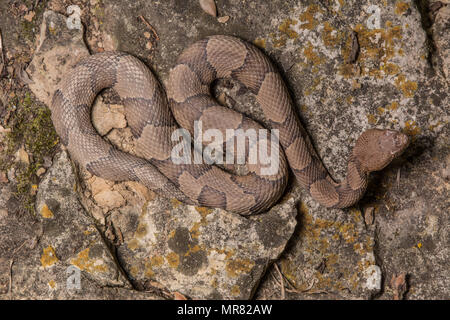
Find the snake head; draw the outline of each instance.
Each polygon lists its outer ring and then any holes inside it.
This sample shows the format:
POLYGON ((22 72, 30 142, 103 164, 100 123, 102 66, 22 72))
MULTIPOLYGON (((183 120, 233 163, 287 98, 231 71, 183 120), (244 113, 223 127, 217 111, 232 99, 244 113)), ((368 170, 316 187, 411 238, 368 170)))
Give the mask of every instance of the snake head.
POLYGON ((409 140, 408 136, 398 131, 385 129, 386 130, 376 129, 369 129, 362 134, 356 143, 353 154, 360 162, 363 168, 368 172, 381 170, 387 166, 392 160, 402 154, 403 152, 409 144, 409 140))

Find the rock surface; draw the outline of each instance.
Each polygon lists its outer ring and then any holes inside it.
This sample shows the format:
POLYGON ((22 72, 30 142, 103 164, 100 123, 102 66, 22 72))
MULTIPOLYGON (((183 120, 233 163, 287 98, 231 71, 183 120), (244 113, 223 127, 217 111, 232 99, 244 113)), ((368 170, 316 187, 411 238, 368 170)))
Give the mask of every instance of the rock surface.
MULTIPOLYGON (((66 152, 62 152, 56 158, 53 165, 40 184, 36 204, 39 215, 30 221, 30 216, 23 216, 7 207, 11 200, 5 204, 3 198, 0 202, 0 207, 6 206, 8 210, 2 210, 0 217, 1 250, 0 268, 2 277, 0 283, 0 299, 101 299, 151 299, 156 297, 150 294, 136 293, 118 265, 92 219, 87 216, 74 191, 76 187, 76 178, 66 152)), ((7 193, 2 190, 2 196, 7 193)))
POLYGON ((46 11, 43 15, 43 20, 40 31, 39 38, 39 43, 34 54, 33 59, 29 65, 28 70, 33 82, 29 84, 30 89, 35 93, 36 97, 50 107, 50 105, 53 93, 56 87, 61 80, 62 75, 66 73, 82 58, 90 54, 83 41, 83 28, 79 29, 68 29, 66 23, 67 17, 57 14, 51 11, 46 11), (66 26, 63 30, 60 26, 66 26))
MULTIPOLYGON (((141 287, 148 281, 157 281, 172 291, 179 291, 193 298, 234 298, 247 299, 252 296, 261 277, 270 263, 281 254, 296 225, 296 212, 294 199, 287 200, 261 217, 248 219, 224 211, 186 206, 172 200, 156 198, 153 194, 147 195, 139 184, 130 182, 115 183, 93 176, 81 168, 83 180, 81 184, 83 203, 100 223, 113 224, 107 234, 118 244, 118 258, 131 280, 141 287)), ((99 133, 105 135, 112 141, 131 152, 135 151, 128 131, 110 131, 114 128, 124 128, 126 124, 122 108, 118 106, 109 107, 99 99, 93 111, 93 121, 99 133), (130 143, 126 146, 123 145, 124 140, 130 143), (107 113, 110 108, 115 111, 107 113)), ((45 38, 47 46, 38 48, 35 57, 56 55, 55 61, 59 61, 58 57, 68 55, 70 51, 61 53, 58 44, 49 45, 51 38, 45 38)), ((62 17, 48 10, 44 15, 43 29, 48 29, 51 21, 60 21, 52 24, 52 28, 64 34, 65 27, 62 17)), ((55 86, 51 74, 39 79, 40 87, 31 87, 38 97, 46 96, 41 93, 55 86)), ((68 49, 80 46, 78 35, 68 49)), ((47 186, 43 184, 39 190, 46 190, 47 186)), ((43 210, 38 203, 37 210, 43 210)), ((37 74, 31 71, 32 78, 37 74)), ((55 70, 59 68, 55 63, 55 70)))
MULTIPOLYGON (((357 206, 344 210, 330 210, 319 206, 293 181, 283 200, 268 213, 247 219, 223 211, 192 207, 159 197, 134 182, 114 183, 95 177, 80 169, 79 195, 84 207, 105 230, 104 236, 117 250, 118 261, 135 289, 145 290, 156 280, 168 289, 195 298, 262 298, 317 299, 367 298, 448 299, 450 295, 448 266, 449 186, 450 158, 449 154, 448 39, 448 1, 388 1, 373 5, 367 1, 304 2, 292 0, 285 1, 227 0, 217 4, 218 16, 229 16, 228 20, 222 22, 202 11, 198 3, 172 0, 157 2, 111 0, 107 2, 81 3, 90 51, 123 50, 138 56, 150 66, 164 84, 171 67, 182 50, 195 41, 212 34, 226 34, 238 36, 256 44, 277 64, 290 89, 301 118, 327 168, 338 180, 345 175, 346 159, 356 138, 368 127, 391 128, 405 131, 412 139, 411 145, 403 156, 381 172, 373 175, 367 194, 357 206), (395 284, 404 278, 406 290, 400 296, 395 284), (283 296, 279 288, 280 280, 286 288, 283 296), (275 259, 277 266, 266 270, 275 259)), ((60 72, 76 58, 73 52, 87 53, 80 30, 66 30, 63 17, 46 12, 44 27, 49 30, 49 17, 56 17, 58 38, 46 31, 29 70, 38 86, 29 85, 37 97, 47 103, 60 72), (54 59, 48 76, 42 71, 41 57, 54 59), (57 60, 58 53, 66 58, 57 60)), ((97 130, 121 149, 134 153, 134 145, 119 103, 107 91, 98 101, 93 115, 97 130)), ((265 123, 253 96, 232 82, 222 80, 213 91, 220 101, 265 123)), ((123 277, 116 275, 106 250, 101 249, 97 261, 111 267, 107 273, 83 273, 99 286, 89 291, 101 296, 97 288, 112 280, 122 293, 130 288, 123 277)), ((37 231, 30 220, 21 219, 23 232, 17 232, 17 245, 37 231)), ((13 197, 0 201, 0 222, 17 207, 13 197)), ((78 230, 87 225, 82 209, 73 211, 73 226, 78 230)), ((65 12, 65 1, 50 1, 48 6, 65 12)), ((39 188, 39 195, 58 192, 42 182, 39 188)), ((37 292, 24 289, 21 297, 34 297, 37 292)), ((37 206, 40 211, 48 197, 39 196, 37 206)), ((61 153, 58 163, 69 166, 69 160, 61 153)), ((47 240, 34 261, 53 243, 47 240)), ((66 187, 69 199, 76 197, 76 190, 66 187)), ((9 220, 4 220, 3 228, 18 228, 9 220)), ((89 237, 79 235, 80 251, 89 237)), ((41 291, 38 296, 51 297, 49 291, 41 291)), ((103 298, 112 297, 106 286, 103 298)), ((51 251, 47 249, 47 260, 52 262, 51 251)), ((74 257, 67 254, 64 259, 65 263, 74 257)), ((39 217, 40 225, 48 218, 39 217)), ((0 285, 6 283, 3 275, 0 285)))

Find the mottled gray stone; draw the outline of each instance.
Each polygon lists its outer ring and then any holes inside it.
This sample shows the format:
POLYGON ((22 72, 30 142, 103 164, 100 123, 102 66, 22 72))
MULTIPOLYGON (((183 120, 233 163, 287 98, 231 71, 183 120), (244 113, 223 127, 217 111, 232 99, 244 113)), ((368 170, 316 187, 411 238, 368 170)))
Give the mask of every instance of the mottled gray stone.
POLYGON ((296 212, 293 199, 288 199, 273 208, 267 213, 253 217, 247 218, 221 210, 187 206, 175 201, 170 202, 162 198, 157 198, 145 206, 141 212, 129 212, 127 218, 135 222, 131 225, 126 221, 115 223, 115 227, 120 229, 124 237, 124 243, 118 247, 118 256, 132 280, 141 283, 154 279, 173 291, 178 291, 193 298, 247 299, 251 297, 267 267, 281 254, 294 230, 296 212))
POLYGON ((0 217, 1 252, 0 267, 0 299, 147 299, 156 297, 150 294, 136 293, 120 269, 92 219, 88 217, 80 203, 76 191, 76 178, 66 152, 62 152, 57 155, 53 165, 40 183, 36 202, 37 216, 33 219, 27 214, 21 216, 7 212, 5 217, 0 217), (79 270, 80 280, 80 287, 69 288, 70 277, 75 275, 75 270, 79 270))
POLYGON ((68 29, 66 21, 67 17, 49 10, 43 13, 43 20, 41 25, 38 44, 32 60, 27 70, 33 82, 29 84, 29 88, 31 89, 38 99, 50 106, 51 100, 56 87, 62 79, 62 75, 65 74, 82 58, 90 54, 84 43, 83 38, 84 28, 78 29, 68 29))

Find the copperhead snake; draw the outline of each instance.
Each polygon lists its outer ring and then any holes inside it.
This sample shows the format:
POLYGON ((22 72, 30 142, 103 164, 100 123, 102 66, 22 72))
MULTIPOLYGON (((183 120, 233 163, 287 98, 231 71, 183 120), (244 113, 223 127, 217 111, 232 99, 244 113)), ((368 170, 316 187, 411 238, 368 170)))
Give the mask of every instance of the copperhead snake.
POLYGON ((270 208, 281 196, 286 186, 290 167, 300 185, 306 188, 315 200, 326 207, 344 208, 355 204, 366 191, 369 172, 383 169, 408 146, 408 138, 405 134, 392 130, 368 129, 359 137, 349 158, 346 178, 338 184, 331 178, 314 149, 294 110, 293 104, 283 80, 269 59, 257 48, 249 43, 234 37, 217 35, 209 37, 193 44, 180 55, 175 66, 170 72, 166 96, 161 86, 147 67, 137 58, 122 52, 104 52, 87 57, 78 63, 64 78, 53 96, 51 107, 53 123, 63 145, 67 148, 73 159, 93 174, 112 181, 137 181, 163 196, 177 199, 188 204, 221 208, 244 215, 261 212, 270 208), (229 108, 220 105, 210 94, 211 83, 218 78, 230 78, 240 83, 253 93, 272 129, 279 129, 279 171, 269 175, 260 174, 264 164, 259 163, 247 166, 248 174, 242 175, 231 172, 230 168, 204 164, 174 164, 171 159, 171 151, 177 142, 172 141, 171 133, 181 126, 193 134, 195 120, 202 120, 203 129, 214 128, 224 133, 226 129, 262 129, 259 123, 229 108), (120 151, 102 138, 93 127, 90 116, 92 103, 99 92, 105 88, 112 88, 122 99, 128 124, 137 142, 137 156, 120 151))

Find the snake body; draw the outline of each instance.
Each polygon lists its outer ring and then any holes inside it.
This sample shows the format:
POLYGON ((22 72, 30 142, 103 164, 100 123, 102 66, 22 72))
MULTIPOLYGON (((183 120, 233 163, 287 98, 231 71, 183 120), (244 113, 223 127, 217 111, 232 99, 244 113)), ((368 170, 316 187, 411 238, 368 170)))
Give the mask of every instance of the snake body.
MULTIPOLYGON (((306 188, 314 199, 326 207, 341 208, 350 206, 358 201, 366 190, 369 172, 382 169, 405 149, 409 140, 404 134, 391 130, 369 129, 360 136, 348 161, 347 177, 339 184, 331 178, 314 149, 294 110, 292 102, 283 80, 269 59, 252 44, 231 36, 211 36, 192 45, 183 52, 169 75, 166 97, 159 83, 145 65, 135 57, 122 52, 106 52, 94 55, 80 61, 63 80, 54 94, 51 107, 53 123, 63 145, 67 147, 72 157, 93 174, 109 180, 120 181, 131 180, 140 182, 157 193, 191 204, 210 207, 217 207, 241 214, 257 213, 269 209, 280 197, 287 186, 289 167, 301 185, 306 188), (278 159, 279 169, 269 176, 261 171, 267 165, 259 162, 247 166, 247 174, 239 175, 230 171, 228 166, 221 167, 207 164, 175 164, 171 158, 171 152, 178 142, 171 139, 172 133, 181 126, 193 134, 195 121, 202 120, 203 130, 218 129, 225 137, 226 129, 262 129, 261 125, 240 113, 219 104, 210 94, 211 83, 218 78, 230 78, 240 83, 253 93, 271 128, 279 130, 279 142, 281 146, 278 159), (97 94, 104 88, 113 88, 122 99, 128 124, 137 142, 137 156, 120 151, 102 138, 92 126, 90 114, 92 104, 97 94)), ((264 138, 258 138, 257 145, 268 142, 271 151, 279 147, 264 138)))

